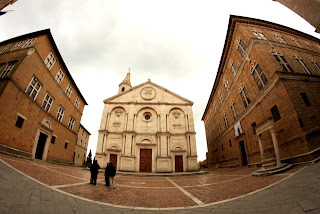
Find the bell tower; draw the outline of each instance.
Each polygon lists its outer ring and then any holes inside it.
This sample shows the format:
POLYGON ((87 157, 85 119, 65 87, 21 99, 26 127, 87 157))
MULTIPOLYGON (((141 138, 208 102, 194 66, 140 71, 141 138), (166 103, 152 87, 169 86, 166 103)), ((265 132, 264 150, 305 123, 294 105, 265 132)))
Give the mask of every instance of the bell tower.
POLYGON ((126 76, 124 80, 119 84, 119 89, 118 94, 122 93, 131 89, 132 88, 130 78, 130 68, 129 71, 126 76))

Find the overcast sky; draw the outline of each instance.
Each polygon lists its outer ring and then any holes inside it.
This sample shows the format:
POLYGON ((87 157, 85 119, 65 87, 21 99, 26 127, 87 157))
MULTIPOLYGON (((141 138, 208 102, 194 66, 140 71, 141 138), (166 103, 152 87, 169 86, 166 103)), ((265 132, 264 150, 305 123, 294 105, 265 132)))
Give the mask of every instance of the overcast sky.
POLYGON ((32 32, 49 28, 67 66, 76 83, 89 105, 85 107, 81 122, 91 134, 88 148, 95 154, 98 132, 104 105, 103 100, 117 94, 118 90, 118 85, 124 78, 130 67, 132 87, 142 83, 150 77, 151 81, 194 102, 193 109, 195 124, 198 155, 198 160, 205 160, 207 151, 204 125, 201 119, 212 89, 219 63, 225 39, 230 14, 265 20, 290 27, 301 31, 319 38, 319 34, 314 33, 314 28, 302 18, 284 6, 271 0, 225 0, 221 1, 205 0, 169 0, 129 0, 125 1, 117 0, 69 0, 65 1, 33 0, 20 0, 3 10, 15 10, 0 17, 0 42, 14 37, 32 32))

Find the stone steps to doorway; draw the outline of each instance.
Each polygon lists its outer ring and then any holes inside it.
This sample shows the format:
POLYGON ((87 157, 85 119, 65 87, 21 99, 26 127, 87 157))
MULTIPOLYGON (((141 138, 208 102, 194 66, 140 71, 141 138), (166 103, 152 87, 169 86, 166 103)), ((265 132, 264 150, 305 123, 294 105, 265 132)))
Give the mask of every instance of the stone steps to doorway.
POLYGON ((130 176, 147 177, 171 177, 178 176, 195 175, 208 174, 208 172, 206 171, 201 171, 183 172, 177 172, 159 173, 157 172, 153 173, 149 173, 133 172, 117 171, 117 175, 130 176))
POLYGON ((268 176, 281 173, 286 171, 292 168, 294 166, 291 164, 282 163, 280 166, 277 166, 269 168, 265 168, 263 167, 259 169, 251 174, 253 176, 268 176))

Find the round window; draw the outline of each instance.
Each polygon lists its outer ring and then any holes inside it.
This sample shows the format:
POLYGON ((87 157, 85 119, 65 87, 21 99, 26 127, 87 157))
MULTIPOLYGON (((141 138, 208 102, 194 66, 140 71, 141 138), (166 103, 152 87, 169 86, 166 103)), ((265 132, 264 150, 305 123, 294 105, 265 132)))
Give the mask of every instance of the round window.
POLYGON ((146 121, 150 121, 152 116, 153 115, 149 112, 145 112, 143 115, 143 119, 146 121))
POLYGON ((148 114, 146 114, 145 117, 146 120, 150 120, 150 115, 148 114))

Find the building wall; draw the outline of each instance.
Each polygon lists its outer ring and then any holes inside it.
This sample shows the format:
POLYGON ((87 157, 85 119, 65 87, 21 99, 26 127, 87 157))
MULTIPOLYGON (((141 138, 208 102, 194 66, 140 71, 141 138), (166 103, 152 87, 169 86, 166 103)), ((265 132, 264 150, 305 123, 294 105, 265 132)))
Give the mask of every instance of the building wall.
POLYGON ((82 165, 86 159, 87 150, 90 134, 80 123, 80 126, 77 137, 77 142, 75 146, 75 153, 74 162, 76 166, 82 166, 82 165))
POLYGON ((8 50, 0 54, 0 63, 5 63, 5 66, 0 69, 0 75, 9 61, 16 61, 15 65, 6 78, 0 79, 1 86, 0 101, 1 105, 0 114, 1 115, 0 124, 1 129, 0 136, 1 144, 29 153, 32 158, 34 157, 38 143, 38 139, 41 132, 48 136, 44 150, 43 160, 48 158, 57 159, 68 162, 72 162, 75 148, 77 133, 79 127, 83 109, 86 101, 81 98, 79 108, 75 107, 75 103, 76 97, 81 97, 80 93, 75 88, 67 74, 63 65, 53 47, 45 30, 43 35, 37 35, 36 39, 29 48, 21 48, 27 40, 35 37, 30 34, 31 38, 19 36, 17 40, 0 43, 0 53, 8 43, 12 44, 8 50), (36 77, 41 85, 41 88, 34 101, 26 92, 26 91, 33 77, 36 77), (48 92, 54 100, 48 113, 41 106, 48 92), (51 51, 54 55, 56 60, 50 70, 44 65, 44 60, 51 51), (56 82, 55 77, 60 68, 64 70, 65 76, 60 85, 56 82), (65 111, 61 123, 56 119, 59 106, 63 107, 65 111), (65 92, 67 84, 71 84, 73 88, 70 98, 66 96, 65 92), (25 119, 21 128, 15 126, 18 115, 25 119), (72 129, 68 128, 70 115, 76 120, 72 129), (24 41, 22 45, 16 50, 11 51, 12 47, 19 41, 24 41), (53 135, 56 141, 51 141, 53 135), (68 142, 67 148, 64 147, 66 142, 68 142))
POLYGON ((320 1, 318 0, 306 0, 302 1, 286 0, 273 0, 282 4, 290 9, 299 15, 317 29, 315 31, 319 33, 320 31, 320 14, 319 16, 320 1))
MULTIPOLYGON (((318 141, 311 143, 304 137, 310 129, 319 129, 319 105, 316 105, 320 90, 319 76, 320 72, 311 62, 311 58, 319 64, 320 48, 318 39, 309 39, 298 34, 293 34, 285 30, 281 31, 278 26, 271 28, 272 24, 259 21, 259 25, 250 24, 250 22, 236 23, 232 29, 232 34, 228 34, 226 42, 227 51, 223 53, 222 59, 216 81, 203 118, 205 125, 208 148, 208 162, 212 165, 229 166, 243 164, 239 142, 244 141, 248 164, 260 163, 260 153, 257 136, 254 132, 253 124, 259 125, 268 118, 272 117, 271 108, 276 105, 282 118, 275 122, 274 126, 280 146, 281 158, 285 159, 296 155, 303 154, 313 149, 319 148, 318 141), (261 91, 252 74, 252 66, 254 62, 258 63, 268 80, 261 91), (295 73, 282 72, 282 67, 272 54, 272 49, 282 54, 295 73), (245 107, 240 94, 240 89, 243 84, 252 103, 245 107), (298 61, 294 58, 293 54, 300 56, 310 70, 311 75, 305 73, 298 61), (308 110, 302 105, 303 101, 299 93, 305 92, 312 103, 308 110), (239 37, 247 47, 244 56, 237 50, 239 37), (299 121, 301 114, 305 116, 305 120, 307 124, 312 120, 313 126, 301 127, 299 121), (240 122, 242 130, 242 135, 236 136, 234 126, 240 122), (253 33, 252 29, 262 32, 267 40, 257 38, 253 33), (233 76, 229 66, 232 61, 238 70, 237 75, 233 76), (235 102, 238 116, 235 120, 231 106, 235 102), (274 33, 283 38, 286 43, 282 43, 276 38, 274 33), (224 120, 224 113, 228 121, 228 128, 226 128, 224 120), (229 85, 228 92, 225 86, 225 79, 229 85), (219 97, 221 92, 222 104, 219 97), (219 133, 219 122, 221 132, 219 133)), ((273 154, 273 146, 270 133, 264 132, 262 136, 266 156, 273 154)))
POLYGON ((152 149, 152 172, 175 172, 175 156, 179 155, 183 155, 183 171, 190 171, 198 169, 197 162, 197 154, 195 140, 195 134, 192 110, 191 105, 181 101, 177 101, 177 98, 151 84, 145 86, 154 88, 156 92, 156 97, 149 103, 142 99, 140 89, 135 89, 127 93, 127 96, 131 98, 133 102, 120 95, 116 101, 106 101, 102 117, 97 147, 97 151, 96 158, 101 166, 105 166, 110 160, 110 154, 114 154, 118 156, 117 166, 118 170, 139 172, 140 162, 140 149, 152 149), (146 113, 150 114, 150 120, 145 119, 146 113))

